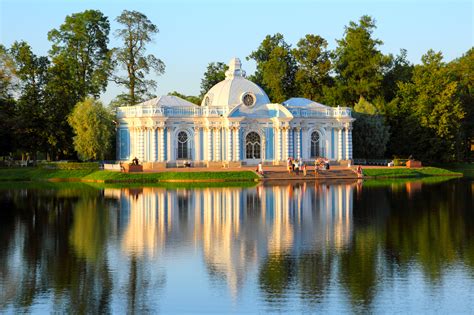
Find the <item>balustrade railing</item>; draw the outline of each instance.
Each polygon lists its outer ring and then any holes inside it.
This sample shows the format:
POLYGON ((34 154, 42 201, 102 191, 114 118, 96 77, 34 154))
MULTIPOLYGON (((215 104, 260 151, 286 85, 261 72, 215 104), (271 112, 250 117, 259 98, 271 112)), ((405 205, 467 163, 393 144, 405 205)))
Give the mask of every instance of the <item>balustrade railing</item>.
MULTIPOLYGON (((160 107, 149 105, 151 106, 138 106, 122 107, 117 110, 117 114, 119 118, 128 117, 157 116, 175 117, 196 116, 200 117, 219 116, 226 116, 230 111, 228 107, 160 107)), ((289 109, 291 113, 294 117, 351 117, 351 112, 350 108, 340 107, 335 108, 312 110, 295 108, 289 109)))

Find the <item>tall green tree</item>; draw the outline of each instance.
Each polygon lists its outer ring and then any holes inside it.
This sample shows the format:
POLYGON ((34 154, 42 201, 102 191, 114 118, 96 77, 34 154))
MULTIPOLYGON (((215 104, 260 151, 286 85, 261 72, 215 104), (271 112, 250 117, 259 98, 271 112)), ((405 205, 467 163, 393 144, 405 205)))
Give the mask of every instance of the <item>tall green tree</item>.
POLYGON ((111 52, 108 47, 110 27, 108 19, 103 13, 97 10, 88 10, 67 16, 64 23, 57 29, 51 30, 48 34, 48 39, 53 43, 50 53, 54 64, 61 64, 61 66, 66 66, 67 74, 74 83, 75 92, 77 100, 82 99, 87 96, 91 96, 98 97, 100 93, 106 90, 111 69, 111 52))
POLYGON ((412 150, 416 158, 428 161, 438 160, 447 161, 456 159, 456 144, 459 137, 460 128, 466 113, 463 109, 457 96, 458 84, 449 74, 449 69, 442 60, 442 54, 429 50, 422 58, 422 64, 414 66, 412 81, 407 83, 399 83, 398 99, 400 112, 409 114, 404 119, 410 136, 405 140, 409 150, 412 150))
POLYGON ((38 57, 33 53, 31 47, 24 41, 14 43, 10 50, 15 63, 15 73, 19 81, 19 95, 16 108, 15 123, 15 129, 17 148, 26 153, 30 153, 34 155, 37 151, 46 151, 47 135, 45 127, 48 123, 46 115, 45 89, 48 81, 48 73, 49 61, 47 57, 38 57))
POLYGON ((329 73, 331 70, 330 52, 327 48, 327 41, 318 35, 307 34, 304 38, 299 40, 297 44, 297 48, 293 49, 292 52, 297 62, 298 66, 295 77, 295 83, 298 91, 298 95, 313 100, 321 100, 323 96, 323 88, 328 85, 330 80, 329 73))
POLYGON ((15 141, 13 141, 14 131, 15 101, 13 97, 13 93, 15 88, 15 64, 12 56, 7 48, 0 44, 0 120, 2 123, 2 128, 0 128, 0 156, 6 155, 14 150, 15 145, 15 141))
POLYGON ((398 90, 398 82, 409 82, 411 79, 413 70, 413 66, 407 59, 407 52, 405 49, 401 49, 399 54, 395 57, 391 56, 388 57, 389 63, 385 66, 387 66, 386 70, 383 76, 382 84, 383 96, 386 102, 392 101, 395 97, 398 90))
POLYGON ((448 64, 449 72, 452 78, 458 83, 457 88, 457 98, 460 102, 462 109, 465 113, 465 117, 462 123, 460 133, 459 145, 457 150, 459 158, 467 158, 474 159, 473 152, 471 150, 471 145, 474 145, 474 48, 471 48, 461 57, 452 61, 448 64))
POLYGON ((264 88, 273 102, 282 102, 294 95, 295 89, 295 77, 297 69, 297 64, 295 58, 292 53, 291 46, 286 43, 282 34, 278 33, 274 35, 267 35, 260 45, 257 50, 254 51, 246 58, 255 60, 257 67, 255 74, 250 79, 264 88))
POLYGON ((91 98, 87 98, 82 102, 78 102, 68 118, 68 121, 74 131, 74 147, 79 156, 82 160, 93 160, 104 159, 106 155, 112 146, 110 139, 114 129, 113 120, 113 116, 102 104, 102 103, 91 98))
POLYGON ((116 31, 115 36, 122 41, 122 46, 115 49, 114 59, 121 68, 126 71, 126 76, 115 75, 114 80, 117 84, 124 87, 128 90, 128 94, 122 97, 128 100, 129 105, 133 105, 144 100, 144 97, 148 95, 150 91, 156 89, 156 81, 144 79, 152 70, 158 75, 164 74, 165 68, 165 63, 152 54, 146 55, 146 45, 152 42, 153 38, 159 31, 156 25, 151 22, 145 14, 135 11, 124 10, 115 20, 123 27, 116 31))
POLYGON ((201 85, 200 98, 202 99, 209 89, 219 82, 225 79, 225 73, 228 69, 228 65, 222 62, 213 62, 209 63, 201 81, 201 85))
POLYGON ((386 125, 384 117, 380 114, 377 108, 362 97, 354 107, 354 116, 356 120, 353 125, 353 137, 354 157, 359 158, 380 158, 384 157, 388 140, 389 140, 389 127, 386 125))
POLYGON ((383 43, 381 40, 373 38, 373 33, 376 27, 374 19, 369 16, 365 15, 360 18, 358 23, 351 21, 345 29, 344 38, 337 40, 338 46, 335 51, 334 66, 334 70, 336 74, 336 97, 339 103, 346 106, 350 106, 358 101, 361 96, 370 101, 381 93, 381 87, 384 69, 390 61, 390 57, 385 56, 380 52, 379 47, 383 43))

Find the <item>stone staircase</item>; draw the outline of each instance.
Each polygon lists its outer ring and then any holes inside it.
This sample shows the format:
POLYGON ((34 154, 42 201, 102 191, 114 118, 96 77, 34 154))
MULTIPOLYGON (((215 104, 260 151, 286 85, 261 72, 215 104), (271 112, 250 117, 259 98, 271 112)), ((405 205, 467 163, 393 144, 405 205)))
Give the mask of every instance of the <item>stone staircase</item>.
POLYGON ((316 177, 313 169, 308 170, 306 177, 304 177, 301 171, 298 176, 294 173, 288 174, 287 171, 272 169, 265 170, 264 180, 315 180, 338 179, 357 179, 357 175, 351 170, 345 167, 340 167, 336 168, 333 168, 329 170, 320 170, 318 175, 316 177))

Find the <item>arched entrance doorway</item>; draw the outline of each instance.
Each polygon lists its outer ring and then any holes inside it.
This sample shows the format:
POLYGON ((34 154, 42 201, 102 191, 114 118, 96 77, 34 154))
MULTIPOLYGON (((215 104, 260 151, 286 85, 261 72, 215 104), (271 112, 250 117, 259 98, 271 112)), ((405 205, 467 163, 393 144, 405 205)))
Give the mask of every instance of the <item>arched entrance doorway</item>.
POLYGON ((245 156, 247 160, 250 160, 250 162, 258 160, 262 159, 261 158, 261 139, 258 133, 254 132, 251 132, 247 134, 245 141, 245 145, 246 151, 245 156))
POLYGON ((311 133, 311 150, 310 154, 311 158, 314 158, 322 156, 320 148, 320 137, 321 139, 319 132, 315 131, 311 133))
POLYGON ((177 136, 177 159, 190 159, 189 141, 189 137, 187 133, 184 131, 180 131, 177 136))

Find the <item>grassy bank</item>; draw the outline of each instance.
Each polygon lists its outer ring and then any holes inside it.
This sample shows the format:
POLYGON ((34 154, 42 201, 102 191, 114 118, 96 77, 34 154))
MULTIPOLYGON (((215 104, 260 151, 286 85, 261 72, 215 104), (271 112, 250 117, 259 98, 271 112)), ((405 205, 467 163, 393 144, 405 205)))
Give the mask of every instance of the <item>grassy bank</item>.
POLYGON ((446 168, 452 171, 457 172, 463 173, 465 177, 474 178, 474 163, 469 163, 465 162, 467 163, 453 163, 446 166, 446 168))
POLYGON ((31 168, 16 168, 12 169, 0 169, 0 181, 24 181, 47 180, 57 179, 62 180, 67 180, 94 181, 106 183, 121 183, 119 182, 131 183, 135 182, 140 183, 168 182, 177 181, 187 181, 192 182, 219 181, 223 182, 230 181, 254 181, 259 178, 256 174, 250 171, 228 172, 208 172, 204 171, 198 172, 170 172, 148 173, 122 173, 109 171, 95 170, 69 170, 53 169, 31 168))
POLYGON ((418 178, 430 176, 463 176, 462 172, 457 172, 441 168, 435 167, 424 167, 422 168, 417 168, 413 169, 405 168, 369 168, 363 169, 364 176, 375 178, 418 178))

